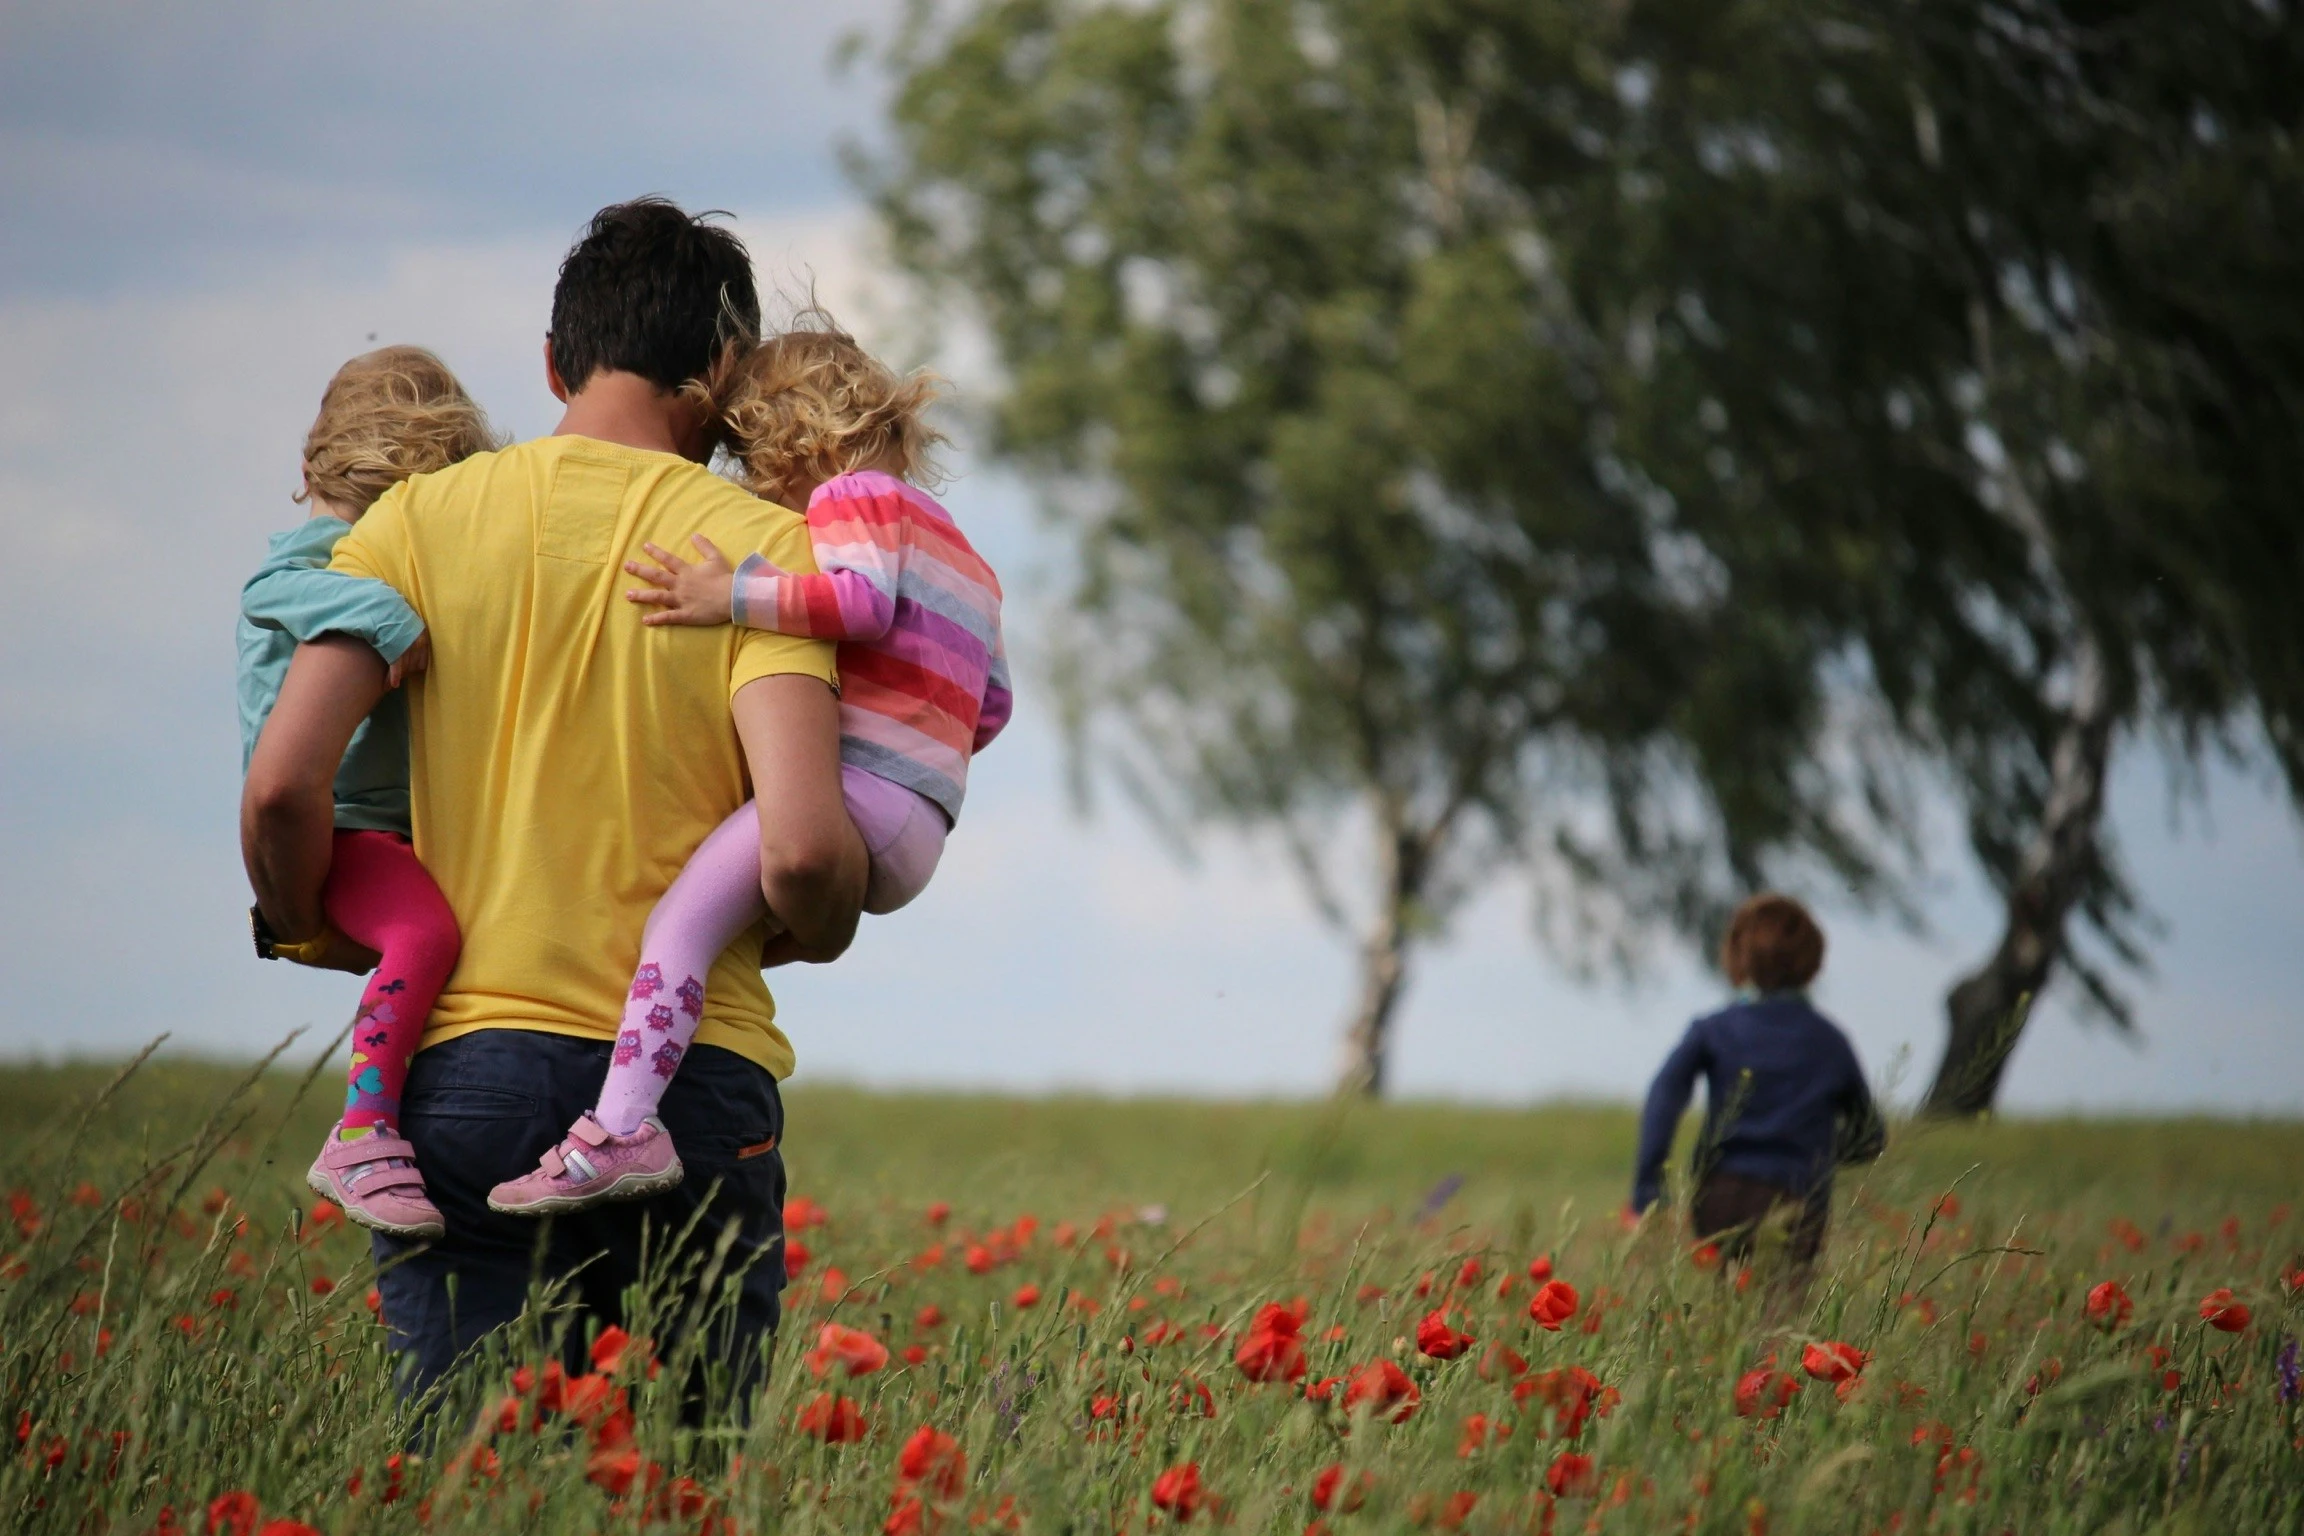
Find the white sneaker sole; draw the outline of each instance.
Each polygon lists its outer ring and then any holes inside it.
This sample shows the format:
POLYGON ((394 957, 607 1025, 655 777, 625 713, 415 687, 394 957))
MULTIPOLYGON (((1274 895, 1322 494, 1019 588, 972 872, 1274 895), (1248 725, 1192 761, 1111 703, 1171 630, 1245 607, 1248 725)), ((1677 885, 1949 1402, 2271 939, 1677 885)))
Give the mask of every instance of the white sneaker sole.
POLYGON ((643 1199, 676 1187, 684 1180, 684 1166, 676 1159, 669 1167, 658 1173, 630 1173, 618 1176, 597 1189, 587 1189, 580 1193, 547 1196, 528 1204, 500 1203, 492 1191, 487 1203, 492 1210, 502 1214, 522 1216, 539 1216, 572 1212, 598 1205, 643 1199))
POLYGON ((326 1177, 318 1172, 308 1171, 306 1183, 313 1192, 339 1206, 348 1220, 367 1229, 404 1239, 421 1240, 439 1239, 445 1235, 445 1225, 439 1221, 411 1224, 390 1223, 362 1210, 356 1203, 347 1202, 326 1177))

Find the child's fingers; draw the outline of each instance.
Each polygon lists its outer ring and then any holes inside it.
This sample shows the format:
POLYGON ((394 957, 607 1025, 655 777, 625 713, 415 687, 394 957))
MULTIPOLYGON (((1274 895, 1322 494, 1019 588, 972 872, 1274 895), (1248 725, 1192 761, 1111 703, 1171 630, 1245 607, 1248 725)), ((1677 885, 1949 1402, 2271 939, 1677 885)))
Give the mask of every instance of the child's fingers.
POLYGON ((701 534, 692 534, 691 543, 702 552, 708 563, 724 565, 729 563, 712 542, 701 534))
POLYGON ((668 572, 636 562, 626 562, 624 567, 628 573, 652 584, 657 587, 668 587, 674 579, 668 572))
POLYGON ((670 552, 652 543, 644 541, 643 546, 647 553, 675 576, 684 569, 684 562, 670 552))
POLYGON ((669 590, 654 588, 646 589, 627 589, 627 600, 637 604, 664 607, 677 606, 680 600, 676 594, 669 590))

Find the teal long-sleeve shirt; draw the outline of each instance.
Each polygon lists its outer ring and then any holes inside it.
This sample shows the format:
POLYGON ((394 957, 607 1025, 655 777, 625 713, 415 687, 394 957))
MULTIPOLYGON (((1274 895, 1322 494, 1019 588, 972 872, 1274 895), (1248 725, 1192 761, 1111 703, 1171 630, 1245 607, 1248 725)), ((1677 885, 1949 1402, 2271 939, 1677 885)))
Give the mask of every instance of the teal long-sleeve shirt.
MULTIPOLYGON (((245 771, 298 644, 332 633, 348 634, 369 643, 390 664, 423 634, 423 620, 384 582, 331 572, 327 569, 334 546, 352 527, 334 516, 322 515, 271 537, 267 559, 244 586, 238 629, 238 701, 245 771)), ((410 834, 408 713, 403 692, 389 692, 354 733, 334 780, 337 828, 410 834)))

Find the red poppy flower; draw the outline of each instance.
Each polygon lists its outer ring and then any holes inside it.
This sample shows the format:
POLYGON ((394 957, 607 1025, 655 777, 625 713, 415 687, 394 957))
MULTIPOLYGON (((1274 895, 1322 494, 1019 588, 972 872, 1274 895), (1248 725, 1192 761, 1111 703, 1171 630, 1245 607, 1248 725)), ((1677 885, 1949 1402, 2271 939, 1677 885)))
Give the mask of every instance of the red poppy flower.
POLYGON ((2247 1305, 2236 1302, 2232 1290, 2227 1287, 2220 1287, 2209 1293, 2200 1303, 2199 1312, 2202 1319, 2215 1329, 2229 1333, 2239 1333, 2247 1328, 2252 1316, 2251 1310, 2247 1305))
POLYGON ((1235 1364, 1249 1380, 1261 1383, 1299 1380, 1307 1371, 1301 1331, 1308 1308, 1301 1302, 1289 1305, 1269 1303, 1259 1308, 1235 1354, 1235 1364))
POLYGON ((1180 1380, 1171 1393, 1171 1409, 1178 1414, 1193 1414, 1212 1419, 1218 1415, 1211 1391, 1204 1382, 1190 1376, 1180 1380))
POLYGON ((1470 1491, 1460 1491, 1450 1496, 1436 1517, 1436 1527, 1442 1530, 1454 1530, 1459 1529, 1477 1504, 1478 1495, 1470 1491))
POLYGON ((1800 1378, 1764 1367, 1745 1373, 1737 1382, 1733 1396, 1735 1411, 1741 1417, 1777 1418, 1804 1384, 1800 1378))
POLYGON ((803 1432, 832 1445, 862 1440, 869 1426, 853 1400, 826 1392, 819 1392, 802 1407, 796 1419, 796 1425, 803 1432))
POLYGON ((590 1348, 590 1359, 598 1372, 613 1376, 619 1368, 631 1340, 628 1332, 620 1326, 611 1325, 596 1336, 590 1348))
POLYGON ((306 1523, 283 1518, 270 1521, 260 1527, 257 1536, 323 1536, 318 1529, 306 1523))
POLYGON ((931 1303, 921 1307, 915 1315, 915 1327, 920 1330, 932 1330, 942 1325, 945 1320, 945 1315, 939 1306, 931 1303))
POLYGON ((837 1266, 828 1266, 824 1272, 818 1289, 821 1299, 828 1303, 836 1303, 844 1299, 848 1285, 848 1279, 843 1270, 837 1266))
POLYGON ((787 1231, 797 1231, 825 1224, 828 1219, 827 1211, 820 1204, 805 1196, 792 1196, 785 1202, 782 1213, 783 1223, 787 1231))
POLYGON ((1199 1466, 1195 1461, 1176 1465, 1161 1473, 1154 1481, 1151 1492, 1151 1500, 1154 1506, 1166 1512, 1179 1523, 1188 1522, 1204 1505, 1206 1497, 1202 1484, 1199 1466))
POLYGON ((1028 1282, 1015 1290, 1011 1297, 1011 1305, 1019 1309, 1027 1309, 1035 1305, 1041 1298, 1041 1289, 1037 1284, 1028 1282))
POLYGON ((1324 1468, 1316 1477, 1311 1494, 1313 1506, 1323 1512, 1350 1513, 1360 1509, 1376 1481, 1373 1472, 1362 1471, 1357 1479, 1349 1484, 1345 1482, 1345 1466, 1336 1462, 1324 1468))
POLYGON ((1853 1380, 1860 1374, 1869 1360, 1870 1355, 1844 1342, 1833 1341, 1806 1345, 1802 1358, 1803 1369, 1812 1378, 1837 1384, 1853 1380))
POLYGON ((941 1226, 947 1221, 951 1213, 951 1207, 948 1202, 938 1201, 928 1206, 925 1213, 926 1222, 932 1226, 941 1226))
POLYGON ((1698 1270, 1707 1272, 1717 1269, 1721 1261, 1722 1254, 1719 1245, 1713 1242, 1704 1242, 1695 1247, 1691 1253, 1691 1261, 1698 1270))
POLYGON ((899 1454, 898 1470, 904 1492, 917 1487, 944 1501, 956 1500, 963 1491, 966 1475, 966 1457, 956 1438, 930 1426, 922 1426, 906 1441, 899 1454))
POLYGON ((965 1266, 970 1273, 980 1275, 988 1272, 994 1267, 994 1258, 989 1248, 982 1244, 970 1244, 965 1248, 964 1259, 965 1266))
POLYGON ((1529 1362, 1515 1351, 1500 1344, 1492 1344, 1484 1352, 1477 1368, 1479 1376, 1484 1380, 1494 1380, 1501 1376, 1520 1377, 1528 1370, 1529 1362))
POLYGON ((636 1447, 626 1441, 598 1445, 586 1456, 585 1478, 613 1496, 620 1497, 627 1493, 641 1472, 642 1459, 636 1447))
MULTIPOLYGON (((563 1381, 558 1394, 559 1409, 585 1427, 594 1427, 626 1407, 626 1394, 607 1377, 598 1373, 588 1373, 563 1381)), ((551 1373, 547 1367, 548 1386, 551 1373)))
MULTIPOLYGON (((1470 1457, 1487 1444, 1491 1437, 1491 1422, 1486 1414, 1474 1413, 1464 1419, 1457 1453, 1460 1459, 1470 1457)), ((1495 1425, 1495 1438, 1500 1440, 1509 1434, 1509 1425, 1495 1425)))
POLYGON ((2107 1280, 2097 1284, 2088 1291, 2085 1305, 2088 1318, 2108 1331, 2115 1330, 2128 1322, 2133 1312, 2133 1303, 2127 1292, 2116 1282, 2107 1280))
POLYGON ((1588 1419, 1596 1414, 1604 1418, 1616 1406, 1622 1395, 1583 1367, 1573 1366, 1544 1372, 1516 1383, 1512 1392, 1516 1403, 1538 1398, 1550 1408, 1557 1436, 1571 1440, 1577 1436, 1588 1419))
POLYGON ((1578 1292, 1564 1281, 1545 1280, 1531 1301, 1528 1316, 1547 1331, 1559 1331, 1563 1323, 1575 1315, 1579 1305, 1578 1292))
POLYGON ((1552 1278, 1554 1272, 1552 1262, 1549 1255, 1541 1255, 1532 1260, 1528 1266, 1527 1273, 1531 1282, 1540 1285, 1552 1278))
POLYGON ((1454 1284, 1456 1289, 1469 1289, 1478 1283, 1484 1272, 1484 1268, 1479 1258, 1467 1258, 1460 1267, 1454 1284))
POLYGON ((1343 1384, 1344 1377, 1330 1376, 1305 1384, 1304 1393, 1306 1400, 1325 1403, 1332 1400, 1337 1387, 1343 1384))
POLYGON ((1415 1331, 1416 1345, 1420 1353, 1436 1360, 1453 1360, 1466 1353, 1476 1340, 1471 1335, 1457 1331, 1448 1324, 1445 1308, 1431 1311, 1420 1320, 1415 1331))
POLYGON ((1597 1490, 1598 1477, 1591 1457, 1573 1452, 1562 1452, 1552 1462, 1546 1472, 1546 1486, 1557 1497, 1588 1495, 1597 1490))
POLYGON ((844 1368, 849 1377, 863 1376, 881 1370, 888 1363, 889 1353, 885 1345, 867 1332, 827 1322, 821 1328, 816 1345, 803 1358, 811 1374, 821 1380, 836 1365, 844 1368))
POLYGON ((1392 1361, 1379 1359, 1361 1367, 1350 1374, 1345 1385, 1343 1407, 1348 1413, 1365 1405, 1378 1417, 1388 1417, 1394 1424, 1403 1423, 1413 1415, 1421 1401, 1421 1393, 1413 1380, 1392 1361))
POLYGON ((253 1536, 261 1512, 256 1495, 245 1490, 235 1490, 218 1495, 208 1504, 207 1525, 208 1536, 253 1536))

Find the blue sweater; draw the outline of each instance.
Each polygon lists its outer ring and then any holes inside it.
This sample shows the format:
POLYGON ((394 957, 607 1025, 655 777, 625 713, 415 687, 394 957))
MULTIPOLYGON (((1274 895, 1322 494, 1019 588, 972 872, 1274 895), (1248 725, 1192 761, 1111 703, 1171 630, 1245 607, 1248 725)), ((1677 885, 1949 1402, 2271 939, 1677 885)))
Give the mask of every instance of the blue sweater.
MULTIPOLYGON (((327 570, 333 548, 352 525, 324 514, 272 537, 265 562, 244 586, 237 638, 239 715, 243 736, 243 773, 299 644, 332 632, 368 641, 389 664, 423 633, 423 623, 404 600, 385 583, 327 570)), ((353 735, 334 781, 337 828, 410 834, 408 715, 403 692, 389 692, 353 735)))
POLYGON ((1741 1003, 1696 1021, 1656 1075, 1644 1108, 1632 1199, 1634 1210, 1644 1210, 1658 1199, 1671 1140, 1700 1073, 1707 1084, 1706 1120, 1696 1156, 1698 1172, 1725 1171, 1804 1193, 1828 1190, 1835 1164, 1876 1158, 1885 1140, 1881 1123, 1853 1049, 1841 1031, 1797 993, 1780 993, 1741 1003))

